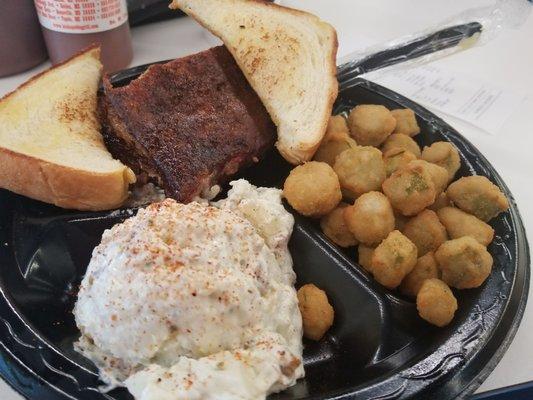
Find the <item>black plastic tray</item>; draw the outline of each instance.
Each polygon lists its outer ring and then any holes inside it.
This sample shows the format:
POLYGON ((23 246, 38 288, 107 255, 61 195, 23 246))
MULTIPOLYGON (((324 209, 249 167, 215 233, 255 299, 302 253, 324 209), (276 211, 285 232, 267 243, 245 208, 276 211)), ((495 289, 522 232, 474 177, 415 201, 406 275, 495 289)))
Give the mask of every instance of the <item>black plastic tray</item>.
MULTIPOLYGON (((449 399, 465 397, 478 386, 499 361, 516 332, 524 310, 529 284, 529 251, 525 232, 512 195, 491 165, 473 146, 451 127, 425 109, 403 97, 377 85, 359 78, 351 78, 342 84, 334 112, 343 112, 360 103, 382 104, 390 108, 409 107, 416 111, 423 133, 415 137, 421 146, 440 140, 452 141, 460 151, 463 166, 457 175, 482 174, 495 182, 508 196, 512 208, 492 221, 497 236, 489 249, 494 258, 493 273, 481 288, 456 292, 460 307, 452 324, 443 330, 432 327, 418 317, 414 303, 380 286, 356 264, 356 249, 342 250, 326 240, 316 222, 296 215, 296 223, 290 246, 300 285, 311 281, 326 290, 335 308, 335 324, 320 343, 305 342, 304 352, 306 375, 294 388, 270 397, 277 399, 400 399, 415 398, 449 399)), ((99 382, 94 366, 71 348, 78 335, 72 313, 77 288, 91 255, 104 230, 134 214, 135 210, 93 213, 70 212, 0 190, 0 374, 18 391, 29 399, 132 399, 125 389, 118 389, 104 395, 98 391, 99 382)), ((273 150, 262 162, 241 174, 256 185, 280 187, 291 167, 273 150)), ((117 85, 126 83, 147 67, 138 67, 115 75, 113 79, 117 85)))

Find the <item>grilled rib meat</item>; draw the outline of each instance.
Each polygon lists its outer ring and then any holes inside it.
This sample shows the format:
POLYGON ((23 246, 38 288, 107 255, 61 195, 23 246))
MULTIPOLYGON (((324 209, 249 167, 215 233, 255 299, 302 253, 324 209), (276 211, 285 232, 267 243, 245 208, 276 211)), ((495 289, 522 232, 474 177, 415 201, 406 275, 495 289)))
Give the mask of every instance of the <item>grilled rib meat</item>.
POLYGON ((225 47, 219 46, 200 53, 166 63, 153 65, 141 76, 126 86, 114 88, 108 79, 104 79, 104 93, 100 98, 100 107, 104 139, 111 153, 133 169, 137 174, 146 173, 149 178, 165 190, 166 195, 182 202, 191 201, 194 197, 237 172, 241 167, 255 161, 275 142, 276 130, 266 110, 225 47))

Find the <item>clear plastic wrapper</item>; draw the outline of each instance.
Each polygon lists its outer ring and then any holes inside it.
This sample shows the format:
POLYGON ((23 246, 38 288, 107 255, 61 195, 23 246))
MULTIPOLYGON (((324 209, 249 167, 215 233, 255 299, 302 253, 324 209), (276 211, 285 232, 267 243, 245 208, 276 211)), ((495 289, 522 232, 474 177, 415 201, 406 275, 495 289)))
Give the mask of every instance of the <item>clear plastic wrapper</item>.
POLYGON ((459 52, 472 47, 482 45, 493 40, 506 30, 515 29, 522 25, 527 18, 533 8, 533 4, 525 0, 495 0, 484 6, 468 9, 425 30, 395 39, 378 45, 369 47, 361 51, 351 53, 339 59, 339 81, 345 81, 368 72, 400 63, 405 63, 418 65, 459 52))

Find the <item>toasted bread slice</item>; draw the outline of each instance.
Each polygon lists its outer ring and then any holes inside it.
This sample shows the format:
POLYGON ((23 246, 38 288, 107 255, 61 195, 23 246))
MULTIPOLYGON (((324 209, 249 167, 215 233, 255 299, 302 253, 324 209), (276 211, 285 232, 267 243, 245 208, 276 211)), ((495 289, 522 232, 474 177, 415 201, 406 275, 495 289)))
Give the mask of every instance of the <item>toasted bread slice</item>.
POLYGON ((103 210, 120 206, 127 197, 129 183, 136 181, 133 172, 119 161, 114 160, 104 145, 97 116, 97 91, 102 69, 99 59, 100 48, 92 48, 63 63, 44 72, 25 83, 13 92, 0 99, 0 187, 36 199, 63 207, 84 210, 103 210))
POLYGON ((249 82, 261 99, 278 129, 278 141, 276 145, 282 155, 290 162, 295 164, 310 160, 324 135, 338 88, 336 77, 336 62, 337 40, 334 28, 313 15, 259 0, 174 0, 170 7, 181 9, 221 39, 230 51, 249 82))

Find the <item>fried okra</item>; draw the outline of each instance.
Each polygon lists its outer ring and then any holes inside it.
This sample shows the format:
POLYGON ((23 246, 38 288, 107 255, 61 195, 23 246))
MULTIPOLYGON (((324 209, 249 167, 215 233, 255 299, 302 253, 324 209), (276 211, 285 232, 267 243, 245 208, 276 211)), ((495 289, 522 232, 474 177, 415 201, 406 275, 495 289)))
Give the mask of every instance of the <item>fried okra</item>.
POLYGON ((416 245, 418 252, 418 256, 422 256, 429 252, 434 252, 448 239, 445 226, 440 222, 439 218, 435 212, 430 210, 425 210, 412 218, 406 223, 402 232, 407 237, 416 245))
POLYGON ((337 115, 335 116, 331 116, 328 122, 327 129, 324 138, 327 141, 334 139, 349 137, 350 133, 346 120, 342 115, 337 115))
POLYGON ((336 157, 344 151, 357 146, 356 142, 350 137, 344 137, 346 138, 331 139, 327 141, 323 141, 320 145, 316 152, 314 156, 314 160, 320 162, 324 162, 328 164, 333 167, 335 163, 336 157))
POLYGON ((432 177, 427 169, 418 164, 414 164, 411 161, 407 166, 394 172, 391 176, 384 181, 382 186, 383 191, 390 201, 393 207, 405 216, 410 216, 415 215, 423 210, 434 202, 436 196, 436 192, 432 177))
POLYGON ((372 191, 362 195, 355 201, 353 205, 344 209, 344 218, 349 229, 359 242, 369 246, 377 244, 387 237, 390 232, 394 230, 395 226, 394 214, 390 203, 386 196, 379 192, 372 191))
POLYGON ((437 211, 442 208, 445 207, 451 206, 452 204, 450 200, 445 192, 444 192, 437 196, 437 197, 434 203, 427 207, 433 211, 437 211))
POLYGON ((375 249, 374 247, 367 246, 363 244, 359 244, 358 249, 358 262, 367 272, 372 273, 372 256, 375 249))
POLYGON ((296 167, 292 170, 284 183, 283 194, 291 206, 297 211, 305 216, 318 217, 322 216, 332 211, 340 202, 342 197, 339 180, 332 168, 326 163, 312 161, 296 167))
POLYGON ((381 152, 376 148, 368 146, 360 146, 346 150, 337 156, 334 166, 334 170, 338 176, 342 188, 346 189, 357 197, 364 193, 375 190, 379 190, 386 176, 385 165, 383 161, 381 152))
POLYGON ((420 129, 418 125, 414 111, 410 109, 396 109, 391 111, 391 113, 397 122, 396 127, 394 131, 395 134, 401 134, 410 136, 414 136, 420 133, 420 129))
POLYGON ((408 163, 417 159, 415 155, 409 151, 399 148, 393 148, 383 153, 383 160, 385 164, 386 176, 389 177, 392 173, 401 168, 407 165, 408 163))
POLYGON ((431 177, 436 191, 437 195, 439 195, 446 189, 448 182, 448 174, 446 169, 442 167, 424 160, 416 160, 412 162, 412 165, 419 165, 423 168, 427 170, 431 177))
POLYGON ((329 121, 327 130, 323 140, 322 141, 314 156, 314 161, 325 162, 333 167, 336 157, 345 150, 357 146, 356 142, 350 137, 346 121, 342 116, 338 115, 339 116, 332 116, 329 121))
POLYGON ((491 226, 474 216, 454 207, 444 207, 437 211, 437 214, 440 220, 446 229, 450 238, 454 239, 466 236, 471 236, 484 246, 488 246, 492 242, 494 235, 494 230, 491 226))
POLYGON ((325 292, 312 284, 306 284, 297 291, 297 296, 303 324, 304 336, 309 339, 316 341, 320 340, 331 326, 334 319, 334 310, 329 302, 325 292))
POLYGON ((394 210, 395 222, 395 229, 401 231, 402 233, 405 226, 410 219, 410 218, 405 216, 398 212, 399 211, 394 210))
POLYGON ((406 275, 410 273, 414 267, 417 261, 417 250, 415 245, 405 236, 401 232, 394 230, 375 249, 372 256, 371 267, 374 278, 385 287, 392 289, 398 287, 406 275))
POLYGON ((341 186, 341 191, 343 198, 344 199, 349 203, 353 203, 358 196, 359 195, 357 195, 351 191, 341 186))
POLYGON ((344 209, 350 205, 344 203, 340 203, 333 211, 321 218, 320 225, 325 235, 333 242, 342 247, 349 247, 357 245, 357 241, 354 236, 349 230, 344 218, 344 209))
POLYGON ((506 211, 509 207, 509 202, 505 196, 498 187, 485 177, 481 176, 470 176, 461 178, 450 185, 447 191, 447 194, 454 204, 462 210, 475 216, 483 221, 487 222, 496 216, 501 212, 506 211))
POLYGON ((396 126, 396 120, 388 109, 381 105, 373 105, 368 104, 364 105, 359 105, 352 109, 348 118, 348 125, 352 136, 360 146, 380 146, 385 140, 394 130, 396 126))
POLYGON ((476 240, 468 235, 460 238, 450 240, 441 245, 435 253, 435 256, 442 274, 442 280, 452 287, 459 289, 475 288, 480 286, 490 274, 492 268, 493 260, 486 248, 476 240))
POLYGON ((398 148, 406 150, 412 152, 418 159, 421 155, 421 151, 420 148, 416 142, 410 137, 404 134, 400 134, 394 133, 389 136, 384 142, 381 148, 382 152, 384 153, 391 149, 398 148))
POLYGON ((453 179, 461 164, 459 154, 455 146, 448 142, 441 142, 434 142, 432 145, 423 149, 421 157, 422 159, 440 166, 444 168, 448 171, 448 183, 453 179))
POLYGON ((416 302, 419 315, 428 322, 439 327, 443 327, 447 325, 452 321, 458 306, 457 301, 451 290, 446 283, 438 279, 426 279, 423 283, 417 295, 416 302))
POLYGON ((399 288, 402 293, 407 296, 416 297, 424 281, 428 279, 439 278, 439 270, 433 252, 429 252, 423 256, 418 258, 416 265, 410 273, 403 279, 399 288))

